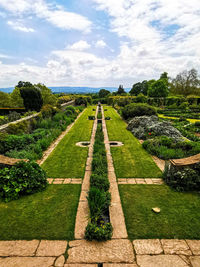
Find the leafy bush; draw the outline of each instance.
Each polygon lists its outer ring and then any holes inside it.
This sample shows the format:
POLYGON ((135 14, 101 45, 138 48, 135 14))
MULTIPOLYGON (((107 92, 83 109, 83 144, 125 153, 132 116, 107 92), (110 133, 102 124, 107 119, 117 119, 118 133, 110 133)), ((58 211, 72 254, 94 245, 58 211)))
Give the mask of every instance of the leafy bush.
POLYGON ((86 240, 91 241, 93 240, 102 241, 110 240, 112 236, 112 232, 113 230, 111 223, 109 223, 101 224, 100 226, 95 223, 88 223, 87 228, 86 226, 85 236, 86 240))
POLYGON ((37 163, 33 162, 27 162, 21 161, 9 169, 7 168, 0 170, 0 197, 6 202, 16 199, 18 199, 21 195, 32 194, 41 191, 45 189, 47 185, 46 173, 45 172, 37 163))
POLYGON ((193 124, 197 127, 200 127, 200 121, 197 121, 193 124))
POLYGON ((109 180, 108 180, 106 176, 100 176, 96 174, 92 174, 90 178, 90 185, 91 187, 95 187, 99 189, 104 191, 108 191, 110 186, 109 180))
POLYGON ((41 114, 44 119, 47 118, 51 118, 57 111, 52 105, 46 104, 48 105, 44 105, 41 110, 41 114))
POLYGON ((11 123, 7 128, 6 130, 8 134, 20 134, 27 133, 29 132, 30 122, 28 121, 23 121, 21 122, 15 123, 11 123))
POLYGON ((156 115, 156 109, 151 106, 147 104, 144 104, 132 103, 126 106, 122 109, 122 114, 123 118, 127 120, 128 119, 138 116, 142 116, 146 115, 149 116, 156 115))
POLYGON ((178 167, 171 165, 166 165, 164 173, 164 179, 167 184, 173 188, 178 191, 199 191, 200 189, 200 163, 195 165, 194 165, 191 167, 178 167))

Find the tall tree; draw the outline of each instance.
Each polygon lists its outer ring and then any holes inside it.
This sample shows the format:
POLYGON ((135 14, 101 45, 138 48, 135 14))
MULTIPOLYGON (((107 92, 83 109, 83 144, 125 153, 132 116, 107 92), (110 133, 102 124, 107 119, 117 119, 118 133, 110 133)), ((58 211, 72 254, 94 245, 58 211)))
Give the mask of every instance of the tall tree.
POLYGON ((50 89, 43 84, 39 83, 35 85, 36 88, 40 90, 42 97, 43 101, 43 105, 48 105, 46 104, 52 105, 56 105, 57 99, 55 95, 53 95, 52 91, 50 90, 52 89, 50 89))
POLYGON ((11 103, 11 96, 7 93, 0 91, 0 107, 3 108, 11 107, 12 106, 11 103))
POLYGON ((25 108, 28 110, 33 110, 40 111, 41 108, 43 104, 42 96, 40 90, 36 89, 33 85, 29 87, 24 87, 20 88, 20 93, 23 99, 25 108))
POLYGON ((187 96, 187 95, 194 94, 200 94, 200 81, 198 75, 198 73, 196 69, 192 69, 188 71, 186 70, 185 70, 177 75, 175 79, 172 79, 171 87, 171 91, 175 94, 179 94, 187 96))
POLYGON ((119 85, 119 87, 117 93, 118 95, 125 94, 126 94, 125 89, 124 91, 123 85, 119 85))
POLYGON ((11 96, 12 107, 16 107, 16 108, 20 107, 24 107, 23 97, 22 99, 20 92, 20 88, 16 87, 14 87, 16 88, 12 91, 11 96))
POLYGON ((99 97, 102 98, 106 97, 109 93, 110 95, 110 91, 109 91, 105 89, 101 89, 98 94, 99 94, 99 97))
POLYGON ((143 82, 139 82, 133 85, 132 88, 129 93, 132 95, 136 95, 140 94, 147 95, 148 87, 148 83, 145 79, 143 82))
POLYGON ((168 87, 166 83, 163 79, 159 79, 159 80, 153 82, 150 86, 148 91, 148 95, 151 97, 164 97, 168 96, 169 92, 168 87))

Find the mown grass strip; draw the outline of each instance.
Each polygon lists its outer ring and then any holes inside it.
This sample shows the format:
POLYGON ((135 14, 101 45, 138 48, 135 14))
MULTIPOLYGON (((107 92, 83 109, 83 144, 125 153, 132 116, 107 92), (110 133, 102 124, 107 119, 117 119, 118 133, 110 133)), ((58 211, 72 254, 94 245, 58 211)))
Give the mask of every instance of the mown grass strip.
POLYGON ((110 142, 111 141, 120 141, 124 143, 124 145, 120 147, 111 147, 111 151, 114 162, 114 165, 117 178, 158 178, 162 177, 162 173, 154 162, 151 157, 142 147, 138 140, 133 136, 131 132, 126 129, 127 125, 112 107, 105 107, 106 111, 104 113, 106 118, 107 116, 111 117, 111 120, 106 120, 106 123, 110 142))
POLYGON ((70 240, 74 239, 74 229, 76 213, 78 204, 81 187, 81 185, 49 185, 45 191, 31 195, 22 197, 18 200, 12 201, 8 203, 0 202, 0 240, 28 240, 37 239, 60 240, 70 240))
POLYGON ((80 147, 76 146, 76 142, 86 141, 90 140, 93 123, 93 121, 88 119, 89 114, 95 116, 95 111, 93 111, 94 107, 90 106, 84 112, 76 122, 72 128, 68 133, 61 141, 55 149, 50 155, 47 159, 42 165, 42 168, 47 172, 47 176, 53 178, 83 178, 85 169, 85 165, 87 157, 88 151, 88 147, 80 147))
POLYGON ((131 240, 136 239, 161 238, 172 239, 176 238, 181 239, 200 239, 200 197, 198 193, 182 193, 174 191, 167 186, 161 185, 162 186, 152 185, 120 185, 119 188, 122 204, 124 212, 128 235, 131 240), (153 207, 158 207, 162 210, 158 215, 152 211, 153 207))

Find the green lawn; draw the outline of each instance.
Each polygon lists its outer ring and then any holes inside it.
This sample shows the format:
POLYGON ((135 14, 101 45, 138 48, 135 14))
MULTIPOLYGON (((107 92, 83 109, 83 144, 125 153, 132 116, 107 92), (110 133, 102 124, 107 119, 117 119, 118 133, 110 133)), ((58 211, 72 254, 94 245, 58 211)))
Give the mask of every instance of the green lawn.
POLYGON ((148 185, 120 185, 119 189, 127 227, 128 235, 131 240, 135 239, 162 238, 195 239, 200 239, 200 195, 196 193, 181 193, 172 191, 168 186, 148 185), (151 210, 154 207, 159 207, 161 211, 158 215, 151 210))
POLYGON ((8 203, 0 202, 0 240, 28 240, 37 239, 60 240, 72 240, 74 237, 74 231, 75 221, 81 187, 81 185, 49 185, 45 191, 31 195, 22 197, 18 200, 12 201, 8 203))
POLYGON ((94 120, 88 120, 88 115, 95 115, 95 111, 92 111, 96 107, 89 106, 84 112, 81 116, 76 122, 72 128, 68 133, 61 141, 55 149, 50 155, 44 163, 43 162, 42 167, 47 173, 48 177, 57 178, 83 178, 84 174, 86 161, 88 153, 88 147, 80 147, 76 146, 76 143, 82 141, 89 141, 90 139, 94 120))
POLYGON ((162 177, 162 173, 152 159, 152 158, 142 147, 138 140, 134 137, 130 131, 126 130, 127 125, 121 118, 113 108, 109 107, 104 107, 108 110, 104 112, 105 116, 110 116, 112 120, 107 120, 106 123, 110 142, 111 141, 120 141, 124 143, 124 145, 120 147, 111 147, 111 150, 114 162, 115 171, 118 178, 155 178, 162 177))

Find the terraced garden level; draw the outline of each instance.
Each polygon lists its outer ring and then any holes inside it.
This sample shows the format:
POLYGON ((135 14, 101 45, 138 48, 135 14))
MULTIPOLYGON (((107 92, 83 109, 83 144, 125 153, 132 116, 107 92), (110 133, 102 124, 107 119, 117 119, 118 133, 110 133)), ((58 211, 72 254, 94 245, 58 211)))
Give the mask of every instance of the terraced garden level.
POLYGON ((18 200, 12 201, 8 203, 0 202, 0 240, 30 240, 34 239, 61 240, 72 240, 74 237, 74 229, 76 213, 80 194, 81 185, 49 185, 45 191, 31 195, 22 197, 18 200))
POLYGON ((186 193, 176 192, 164 185, 156 186, 158 185, 119 185, 119 189, 128 233, 129 239, 150 239, 154 238, 179 239, 200 239, 200 197, 198 193, 186 193), (160 207, 160 213, 155 213, 151 210, 155 207, 160 207))
POLYGON ((131 132, 126 129, 127 125, 112 107, 105 107, 106 111, 104 113, 105 117, 111 117, 111 120, 106 120, 106 124, 108 132, 109 140, 112 141, 118 141, 123 142, 124 145, 119 147, 111 147, 111 151, 114 162, 114 165, 117 178, 158 178, 162 177, 162 173, 154 162, 152 158, 142 147, 138 140, 133 136, 131 132))
POLYGON ((93 117, 95 114, 94 107, 90 106, 83 113, 75 123, 71 130, 67 134, 61 141, 55 149, 50 155, 47 159, 42 165, 42 167, 47 173, 48 177, 53 178, 83 178, 85 169, 85 165, 87 157, 88 151, 88 147, 81 147, 76 145, 77 142, 86 141, 90 140, 93 123, 93 120, 88 120, 88 116, 92 115, 93 117))

